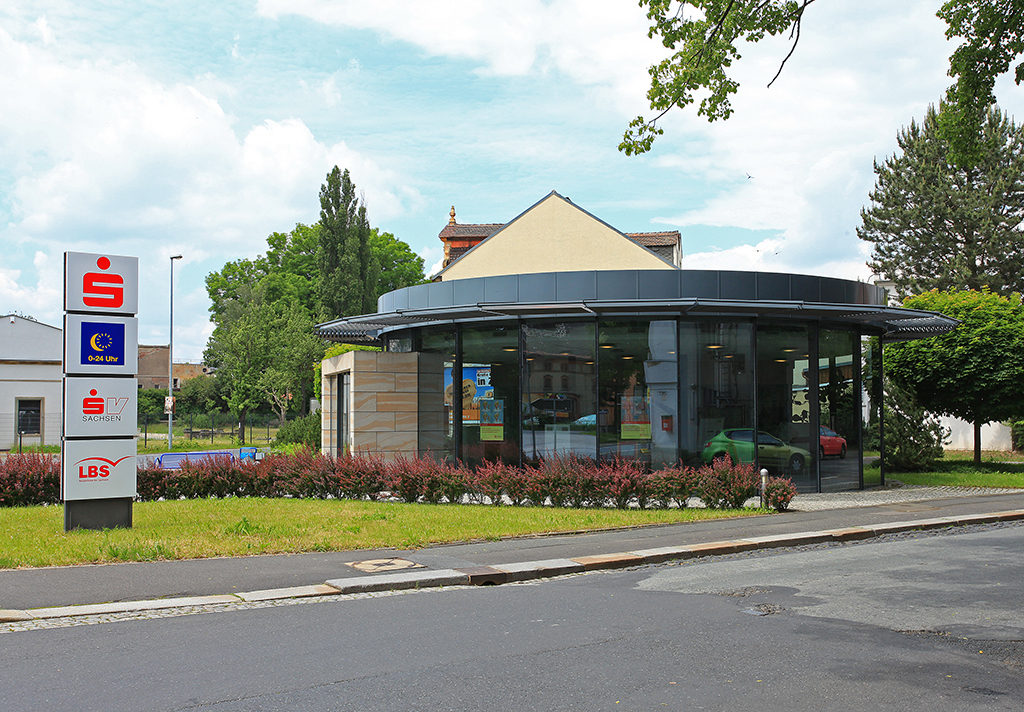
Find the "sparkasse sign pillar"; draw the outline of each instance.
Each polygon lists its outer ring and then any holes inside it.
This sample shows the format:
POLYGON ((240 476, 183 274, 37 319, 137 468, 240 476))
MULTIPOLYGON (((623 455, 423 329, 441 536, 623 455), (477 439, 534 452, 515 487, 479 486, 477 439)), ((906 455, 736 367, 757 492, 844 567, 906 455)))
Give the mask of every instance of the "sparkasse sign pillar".
POLYGON ((136 495, 137 364, 138 348, 138 257, 65 252, 65 293, 62 466, 61 493, 65 508, 65 530, 132 527, 132 503, 136 495))

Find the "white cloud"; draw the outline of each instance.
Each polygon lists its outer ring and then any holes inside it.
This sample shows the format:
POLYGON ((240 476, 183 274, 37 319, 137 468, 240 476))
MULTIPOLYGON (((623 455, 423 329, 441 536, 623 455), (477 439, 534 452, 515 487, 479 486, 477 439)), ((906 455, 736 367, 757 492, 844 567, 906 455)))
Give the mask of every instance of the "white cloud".
POLYGON ((617 0, 520 0, 511 6, 480 0, 377 0, 371 3, 354 0, 259 0, 256 12, 271 19, 284 15, 300 15, 326 25, 375 31, 388 38, 412 44, 428 55, 468 59, 479 63, 481 75, 510 77, 555 71, 566 74, 582 85, 611 89, 608 98, 625 106, 637 106, 636 99, 644 96, 648 67, 666 55, 660 44, 647 38, 648 23, 643 9, 634 3, 617 0))
MULTIPOLYGON (((7 199, 0 203, 0 241, 12 251, 36 253, 35 269, 0 267, 0 304, 59 322, 62 252, 69 250, 139 255, 143 284, 167 285, 167 255, 180 251, 194 267, 188 279, 193 284, 228 260, 254 256, 265 249, 263 238, 271 232, 318 219, 318 189, 332 165, 348 167, 377 221, 419 209, 423 196, 402 177, 340 141, 326 143, 317 139, 301 119, 268 120, 250 128, 238 126, 216 100, 196 86, 158 82, 135 64, 109 61, 100 56, 71 60, 56 54, 53 45, 19 41, 0 26, 0 95, 13 111, 0 112, 0 187, 7 199)), ((144 290, 140 313, 144 328, 159 329, 167 312, 166 288, 144 290)), ((182 312, 182 328, 202 336, 208 318, 205 302, 190 313, 182 312)), ((216 84, 216 78, 204 76, 201 82, 216 84)), ((338 90, 325 82, 324 92, 338 90)))

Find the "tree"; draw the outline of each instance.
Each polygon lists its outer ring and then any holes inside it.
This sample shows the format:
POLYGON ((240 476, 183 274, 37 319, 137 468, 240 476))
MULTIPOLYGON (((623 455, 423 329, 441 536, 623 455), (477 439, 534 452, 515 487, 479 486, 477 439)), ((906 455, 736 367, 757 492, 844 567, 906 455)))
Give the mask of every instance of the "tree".
MULTIPOLYGON (((649 152, 656 137, 664 132, 657 122, 673 108, 684 108, 694 102, 698 93, 704 93, 697 112, 710 120, 728 119, 732 112, 729 96, 737 91, 739 85, 726 72, 741 57, 737 45, 740 40, 755 43, 766 37, 788 32, 792 44, 768 86, 775 81, 798 45, 804 11, 816 0, 640 0, 639 5, 648 7, 649 37, 659 37, 665 47, 676 53, 649 69, 651 85, 647 95, 656 117, 649 119, 639 116, 631 122, 618 149, 628 155, 649 152)), ((1024 50, 1024 15, 1019 0, 947 0, 937 14, 948 23, 947 37, 965 39, 950 59, 950 75, 957 78, 947 98, 956 109, 950 116, 945 137, 956 142, 955 163, 966 166, 977 153, 975 134, 985 111, 994 101, 993 83, 1024 50)), ((1024 78, 1024 62, 1015 68, 1018 85, 1024 78)))
POLYGON ((326 319, 358 314, 374 311, 375 305, 378 267, 373 260, 369 245, 370 231, 365 204, 356 198, 355 188, 347 169, 342 173, 336 165, 327 176, 320 192, 320 227, 317 257, 319 275, 316 285, 316 294, 320 317, 326 319))
POLYGON ((933 291, 904 300, 904 307, 939 312, 960 320, 960 325, 949 333, 927 339, 892 344, 886 347, 884 357, 885 371, 897 385, 911 391, 920 405, 930 412, 959 418, 974 424, 974 462, 981 462, 981 425, 1024 416, 1024 309, 1019 295, 1004 297, 989 291, 933 291))
POLYGON ((207 414, 222 408, 224 403, 216 377, 204 374, 183 381, 175 401, 175 413, 180 414, 207 414))
POLYGON ((412 251, 409 245, 387 232, 380 232, 375 227, 370 234, 369 246, 379 268, 379 274, 374 296, 374 309, 377 298, 383 294, 398 289, 424 283, 424 259, 412 251))
POLYGON ((988 110, 981 134, 985 151, 974 167, 958 168, 949 161, 949 147, 939 129, 946 108, 944 104, 938 113, 931 106, 921 126, 914 122, 898 133, 897 142, 902 152, 874 165, 876 184, 870 195, 872 206, 861 211, 862 225, 857 231, 860 238, 874 244, 869 268, 895 282, 900 298, 930 290, 955 288, 979 290, 986 287, 1002 295, 1024 290, 1024 234, 1020 228, 1024 219, 1024 127, 1018 127, 995 107, 988 110))
MULTIPOLYGON (((258 295, 234 320, 218 325, 211 336, 204 356, 207 363, 217 368, 218 377, 225 382, 228 405, 243 426, 248 414, 269 400, 280 413, 287 407, 288 396, 298 392, 301 412, 305 412, 305 390, 313 369, 314 361, 323 349, 323 343, 313 335, 311 319, 296 305, 268 304, 258 295)), ((239 439, 245 441, 243 429, 239 439)))
POLYGON ((216 323, 236 318, 244 307, 252 302, 258 291, 267 302, 281 301, 299 306, 311 313, 317 276, 317 251, 319 239, 319 225, 309 226, 300 223, 289 233, 274 232, 266 239, 268 247, 267 253, 252 260, 244 259, 228 263, 218 272, 210 273, 205 280, 211 303, 210 310, 216 323))
MULTIPOLYGON (((1024 7, 1019 0, 948 0, 937 13, 947 24, 946 39, 960 38, 965 41, 951 54, 949 75, 956 80, 947 92, 946 101, 951 110, 945 113, 942 128, 943 135, 950 146, 950 161, 957 166, 969 166, 981 161, 987 150, 976 129, 984 122, 987 108, 996 103, 994 87, 996 77, 1008 71, 1012 63, 1024 50, 1024 7)), ((1019 85, 1024 78, 1024 61, 1015 67, 1015 81, 1019 85)))

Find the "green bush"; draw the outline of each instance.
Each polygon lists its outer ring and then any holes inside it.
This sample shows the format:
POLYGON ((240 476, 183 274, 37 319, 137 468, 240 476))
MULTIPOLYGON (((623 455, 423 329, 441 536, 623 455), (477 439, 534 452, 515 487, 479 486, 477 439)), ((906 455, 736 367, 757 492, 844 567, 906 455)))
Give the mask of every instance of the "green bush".
POLYGON ((917 403, 911 393, 901 388, 886 377, 885 382, 884 417, 885 465, 897 471, 920 471, 929 469, 943 454, 943 444, 949 437, 949 429, 945 429, 917 403))
POLYGON ((279 428, 275 441, 275 446, 294 444, 302 445, 317 453, 320 449, 321 441, 321 413, 317 411, 303 417, 288 421, 279 428))

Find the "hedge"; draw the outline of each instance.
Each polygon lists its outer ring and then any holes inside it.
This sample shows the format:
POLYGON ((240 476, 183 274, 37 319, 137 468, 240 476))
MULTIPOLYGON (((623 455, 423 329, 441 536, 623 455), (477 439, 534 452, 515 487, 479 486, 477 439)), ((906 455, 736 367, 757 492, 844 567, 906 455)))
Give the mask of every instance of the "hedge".
MULTIPOLYGON (((330 499, 399 499, 406 502, 451 503, 476 503, 493 505, 579 507, 686 507, 691 497, 699 497, 709 508, 742 507, 746 500, 757 495, 759 480, 752 465, 720 461, 696 469, 679 465, 648 472, 640 463, 622 459, 599 462, 573 455, 548 457, 535 466, 516 467, 499 462, 484 462, 474 469, 458 462, 446 462, 427 457, 400 458, 389 462, 376 455, 346 455, 336 458, 303 449, 290 455, 272 454, 258 462, 216 457, 182 463, 180 470, 164 470, 154 466, 138 469, 137 500, 144 501, 217 497, 284 497, 330 499)), ((49 455, 11 455, 0 461, 0 506, 59 503, 59 459, 49 455)), ((789 479, 771 478, 768 505, 784 511, 796 491, 789 479)))

